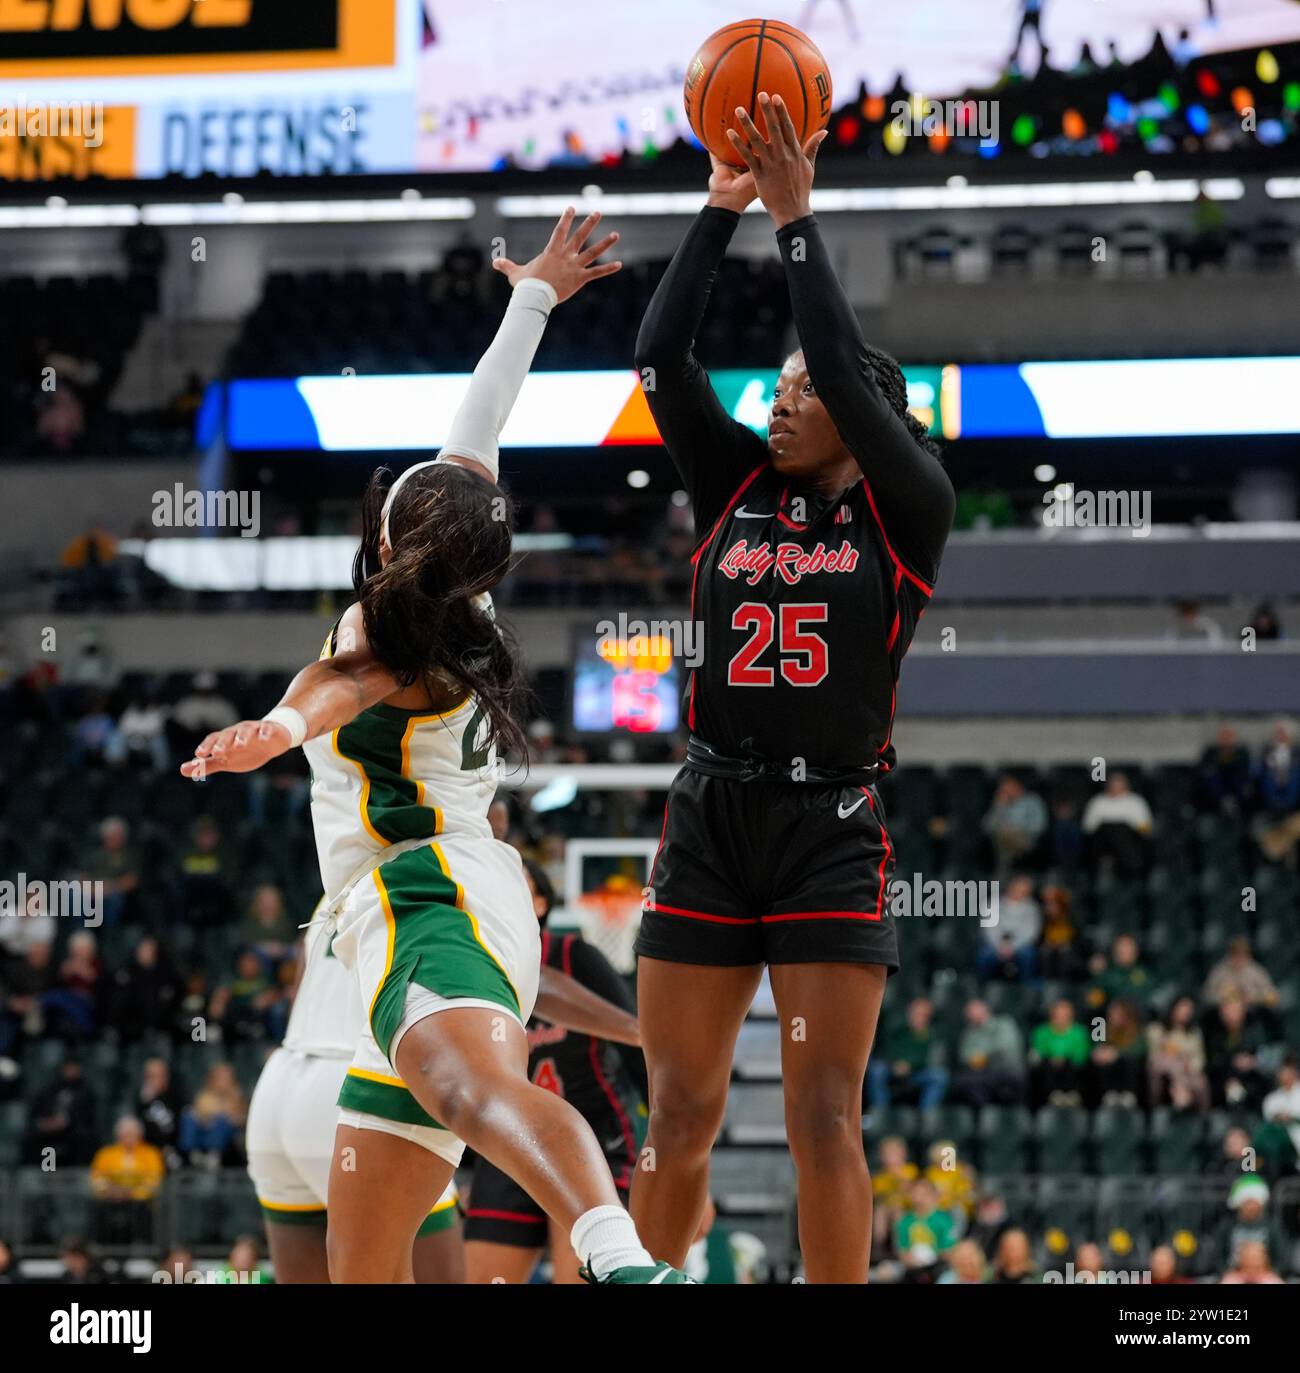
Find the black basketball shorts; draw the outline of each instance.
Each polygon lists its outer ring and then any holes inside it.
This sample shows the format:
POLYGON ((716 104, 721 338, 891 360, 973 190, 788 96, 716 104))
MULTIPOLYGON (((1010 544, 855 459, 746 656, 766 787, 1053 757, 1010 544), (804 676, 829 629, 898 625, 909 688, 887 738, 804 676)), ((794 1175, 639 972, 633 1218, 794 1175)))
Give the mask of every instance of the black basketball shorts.
MULTIPOLYGON (((517 1182, 480 1156, 475 1162, 464 1229, 464 1240, 501 1244, 524 1248, 540 1248, 548 1245, 549 1235, 546 1212, 517 1182)), ((625 1157, 620 1160, 611 1160, 611 1171, 619 1178, 619 1167, 625 1175, 628 1161, 625 1157)), ((629 1192, 616 1181, 620 1199, 626 1206, 629 1192)))
POLYGON ((635 951, 641 956, 679 963, 732 966, 813 962, 878 963, 895 972, 899 962, 895 923, 889 909, 889 885, 894 865, 893 846, 886 829, 883 807, 874 787, 770 780, 739 780, 702 774, 688 767, 676 776, 669 792, 660 847, 651 874, 635 951))

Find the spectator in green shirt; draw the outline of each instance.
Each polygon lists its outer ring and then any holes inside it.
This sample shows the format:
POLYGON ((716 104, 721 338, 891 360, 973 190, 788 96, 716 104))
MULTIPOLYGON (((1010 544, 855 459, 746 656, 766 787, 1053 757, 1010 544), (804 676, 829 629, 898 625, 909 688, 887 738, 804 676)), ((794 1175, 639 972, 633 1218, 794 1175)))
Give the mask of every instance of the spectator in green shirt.
POLYGON ((929 1267, 936 1262, 938 1255, 951 1248, 957 1239, 956 1227, 952 1215, 937 1208, 937 1193, 932 1183, 923 1178, 912 1184, 909 1209, 896 1222, 894 1237, 897 1254, 908 1268, 929 1267))
POLYGON ((1031 1102, 1036 1107, 1046 1103, 1058 1106, 1077 1106, 1082 1104, 1083 1073, 1090 1056, 1091 1044, 1085 1028, 1075 1020, 1073 1005, 1063 997, 1052 1005, 1047 1022, 1035 1027, 1031 1037, 1031 1102))
POLYGON ((1139 943, 1133 935, 1126 933, 1115 938, 1108 963, 1104 955, 1098 955, 1089 966, 1094 978, 1088 992, 1088 1005, 1100 1007, 1119 998, 1145 1008, 1152 990, 1153 980, 1150 974, 1141 964, 1139 943))
POLYGON ((908 1004, 905 1025, 886 1035, 869 1062, 867 1076, 869 1106, 876 1108, 895 1104, 915 1102, 923 1109, 941 1104, 947 1084, 946 1050, 933 1027, 933 1004, 928 998, 918 997, 908 1004))

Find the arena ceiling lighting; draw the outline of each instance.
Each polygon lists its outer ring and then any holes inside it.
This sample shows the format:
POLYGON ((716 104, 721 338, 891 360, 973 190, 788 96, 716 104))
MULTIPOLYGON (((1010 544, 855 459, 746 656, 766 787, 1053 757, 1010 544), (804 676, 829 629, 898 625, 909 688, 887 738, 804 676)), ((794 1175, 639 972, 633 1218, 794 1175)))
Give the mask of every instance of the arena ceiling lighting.
POLYGON ((249 200, 231 194, 219 200, 206 202, 156 202, 140 205, 106 204, 70 205, 60 197, 52 197, 42 206, 0 207, 0 229, 73 228, 107 228, 137 225, 172 226, 361 223, 470 220, 476 213, 475 201, 466 197, 394 197, 390 198, 270 201, 249 200))
MULTIPOLYGON (((123 204, 72 204, 55 195, 39 206, 0 206, 0 229, 77 228, 118 228, 141 224, 163 227, 466 221, 475 217, 478 207, 472 197, 426 196, 406 191, 391 197, 262 201, 231 193, 212 201, 123 204)), ((822 189, 811 193, 815 212, 924 212, 940 210, 1060 208, 1092 206, 1191 203, 1201 191, 1215 201, 1236 201, 1246 194, 1240 178, 1128 179, 1124 180, 971 185, 956 176, 943 185, 822 189)), ((694 216, 702 204, 699 191, 607 193, 589 184, 579 195, 510 195, 496 198, 495 211, 509 219, 556 218, 571 205, 623 217, 694 216)), ((1265 182, 1266 194, 1275 199, 1300 198, 1300 178, 1272 178, 1265 182)), ((747 213, 763 213, 757 201, 747 213)))
MULTIPOLYGON (((352 566, 358 540, 350 536, 293 536, 256 539, 185 537, 160 537, 147 540, 123 540, 119 546, 121 554, 140 558, 150 570, 175 587, 191 591, 222 592, 345 590, 352 587, 352 566)), ((569 550, 575 542, 571 534, 515 534, 513 544, 516 553, 569 550)))
MULTIPOLYGON (((1241 200, 1246 190, 1240 178, 1087 181, 1010 184, 955 184, 956 178, 944 185, 834 189, 814 189, 811 197, 812 209, 820 213, 997 209, 1177 203, 1191 203, 1202 189, 1212 200, 1241 200)), ((701 202, 699 191, 669 193, 602 193, 575 198, 558 195, 511 195, 497 198, 496 210, 505 218, 554 218, 572 204, 584 211, 599 209, 607 215, 632 216, 697 215, 701 202)), ((763 207, 756 201, 746 213, 763 213, 763 207)))

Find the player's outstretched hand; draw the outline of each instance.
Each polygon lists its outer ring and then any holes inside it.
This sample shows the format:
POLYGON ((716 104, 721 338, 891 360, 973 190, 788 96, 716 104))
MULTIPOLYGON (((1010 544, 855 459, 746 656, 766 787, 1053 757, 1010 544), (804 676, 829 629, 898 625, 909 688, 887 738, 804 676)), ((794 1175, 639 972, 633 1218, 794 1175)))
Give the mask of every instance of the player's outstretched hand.
POLYGON ((741 213, 759 196, 752 172, 735 168, 722 161, 715 154, 709 154, 713 169, 708 184, 709 194, 707 204, 741 213))
POLYGON ((221 772, 251 772, 290 749, 292 741, 284 725, 263 720, 245 720, 225 729, 207 735, 196 748, 194 759, 182 764, 180 770, 185 777, 200 781, 210 775, 221 772))
POLYGON ((585 246, 603 216, 598 211, 589 214, 575 232, 570 232, 577 212, 571 206, 560 218, 545 248, 529 262, 520 265, 507 258, 494 258, 492 267, 506 276, 512 286, 526 277, 536 277, 546 281, 555 289, 560 302, 567 300, 592 281, 614 274, 621 269, 621 261, 598 265, 597 260, 619 240, 617 232, 607 234, 592 246, 585 246))
POLYGON ((759 196, 778 228, 811 213, 810 200, 817 150, 828 135, 825 129, 813 135, 801 146, 789 111, 781 97, 770 98, 764 91, 758 98, 768 132, 767 136, 761 133, 743 108, 737 108, 736 119, 740 131, 728 130, 728 138, 752 174, 759 196))

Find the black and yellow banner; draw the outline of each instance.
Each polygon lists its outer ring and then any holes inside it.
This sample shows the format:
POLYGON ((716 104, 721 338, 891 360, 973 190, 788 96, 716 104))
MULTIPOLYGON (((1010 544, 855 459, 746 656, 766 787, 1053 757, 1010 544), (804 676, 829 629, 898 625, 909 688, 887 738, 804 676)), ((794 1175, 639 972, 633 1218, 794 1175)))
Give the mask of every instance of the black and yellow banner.
POLYGON ((396 60, 396 0, 0 0, 0 77, 32 80, 76 76, 160 75, 231 71, 241 72, 391 66, 396 60))

